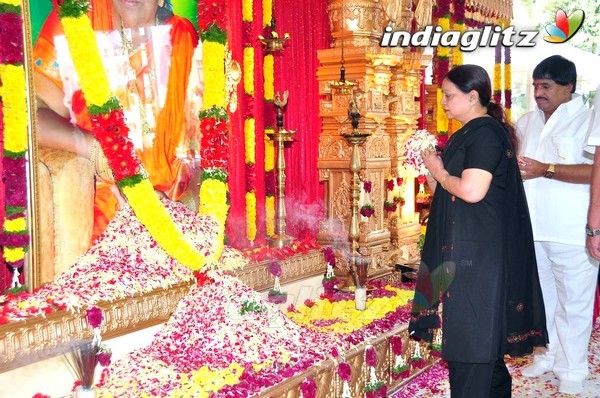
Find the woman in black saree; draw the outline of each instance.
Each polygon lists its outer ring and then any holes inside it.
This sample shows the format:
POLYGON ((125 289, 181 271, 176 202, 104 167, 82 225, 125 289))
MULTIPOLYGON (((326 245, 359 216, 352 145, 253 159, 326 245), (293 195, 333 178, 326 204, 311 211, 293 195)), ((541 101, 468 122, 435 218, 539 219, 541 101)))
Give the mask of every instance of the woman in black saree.
POLYGON ((422 152, 423 160, 431 175, 427 180, 434 193, 413 304, 413 312, 409 330, 412 338, 431 341, 434 328, 443 328, 442 357, 448 361, 451 393, 452 398, 510 397, 512 380, 504 362, 504 355, 520 356, 532 353, 533 347, 547 345, 547 335, 542 296, 537 271, 529 213, 517 162, 514 128, 507 122, 501 106, 491 102, 491 84, 487 72, 477 65, 462 65, 452 69, 442 82, 442 105, 448 117, 459 121, 464 126, 452 135, 440 158, 433 149, 422 152), (439 303, 443 303, 442 320, 438 315, 439 303))

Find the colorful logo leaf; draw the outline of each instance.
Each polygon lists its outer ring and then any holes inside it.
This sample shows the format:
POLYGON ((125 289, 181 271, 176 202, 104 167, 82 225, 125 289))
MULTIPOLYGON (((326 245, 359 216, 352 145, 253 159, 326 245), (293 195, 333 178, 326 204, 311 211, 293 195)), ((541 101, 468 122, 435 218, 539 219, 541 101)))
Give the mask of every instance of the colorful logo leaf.
POLYGON ((569 17, 562 9, 556 11, 555 24, 546 26, 545 29, 548 35, 543 36, 545 41, 553 43, 563 43, 570 39, 581 27, 585 18, 585 14, 583 10, 579 9, 575 10, 569 17))

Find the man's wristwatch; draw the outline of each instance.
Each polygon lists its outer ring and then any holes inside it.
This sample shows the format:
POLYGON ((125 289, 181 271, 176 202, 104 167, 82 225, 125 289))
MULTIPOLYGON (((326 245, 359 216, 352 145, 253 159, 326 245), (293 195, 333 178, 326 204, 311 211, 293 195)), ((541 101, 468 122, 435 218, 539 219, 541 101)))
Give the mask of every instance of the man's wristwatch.
POLYGON ((590 226, 586 224, 585 229, 587 237, 588 236, 592 237, 600 235, 600 229, 594 229, 590 228, 590 226))
POLYGON ((548 168, 545 173, 544 176, 546 178, 552 179, 554 177, 555 171, 555 164, 549 164, 548 168))

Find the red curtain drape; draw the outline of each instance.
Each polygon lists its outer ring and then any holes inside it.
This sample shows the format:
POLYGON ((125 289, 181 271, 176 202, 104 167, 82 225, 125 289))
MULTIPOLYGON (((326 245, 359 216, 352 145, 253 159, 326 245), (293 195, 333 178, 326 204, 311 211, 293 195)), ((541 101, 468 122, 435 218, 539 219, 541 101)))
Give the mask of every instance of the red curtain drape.
MULTIPOLYGON (((286 167, 286 189, 287 233, 299 239, 316 236, 319 221, 323 213, 323 189, 319 181, 317 166, 319 136, 321 129, 321 120, 319 116, 319 96, 316 74, 318 66, 317 50, 330 47, 330 34, 326 11, 327 3, 321 0, 300 1, 274 0, 273 15, 276 21, 276 31, 281 35, 288 32, 291 36, 284 51, 275 54, 275 93, 289 90, 289 97, 284 116, 284 128, 296 131, 295 141, 285 149, 286 167)), ((264 146, 263 142, 265 121, 264 111, 275 110, 272 104, 265 104, 264 97, 262 58, 264 54, 260 46, 255 46, 255 93, 253 103, 244 98, 243 85, 238 85, 239 110, 231 115, 229 181, 231 206, 228 218, 226 231, 229 243, 236 247, 247 247, 245 201, 244 197, 246 184, 244 153, 244 119, 250 111, 254 114, 256 125, 256 160, 257 232, 256 247, 265 244, 265 223, 264 146)), ((243 28, 240 2, 228 3, 229 25, 229 43, 233 58, 243 65, 243 28)), ((263 30, 261 12, 255 5, 254 21, 252 28, 254 39, 260 34, 266 35, 263 30)))
POLYGON ((287 233, 297 238, 315 237, 318 230, 318 222, 323 218, 323 185, 319 183, 319 175, 317 167, 319 135, 321 131, 322 122, 319 116, 319 96, 317 78, 318 61, 317 50, 330 47, 331 39, 328 17, 326 11, 328 2, 320 0, 299 1, 295 0, 275 0, 275 8, 274 15, 277 21, 277 30, 282 33, 286 32, 291 35, 284 51, 275 61, 275 91, 282 93, 286 90, 290 92, 287 106, 284 115, 284 128, 296 131, 295 140, 285 151, 286 167, 286 189, 287 233))

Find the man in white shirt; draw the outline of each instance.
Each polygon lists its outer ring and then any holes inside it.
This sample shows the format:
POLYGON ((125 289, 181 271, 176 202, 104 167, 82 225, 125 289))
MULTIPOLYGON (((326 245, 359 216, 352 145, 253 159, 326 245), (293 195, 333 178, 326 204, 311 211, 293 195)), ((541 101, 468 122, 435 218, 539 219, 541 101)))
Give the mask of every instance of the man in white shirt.
POLYGON ((587 253, 585 227, 592 167, 590 158, 584 153, 590 114, 580 95, 575 94, 577 72, 574 63, 556 54, 544 60, 533 70, 533 87, 537 107, 520 118, 517 123, 517 132, 520 143, 520 166, 531 216, 538 269, 545 305, 549 344, 546 351, 535 355, 533 364, 522 371, 525 377, 536 377, 553 370, 559 380, 559 392, 574 395, 582 391, 582 383, 589 373, 587 351, 592 328, 592 317, 594 294, 598 269, 597 265, 587 253))
POLYGON ((600 84, 596 90, 591 120, 590 119, 589 135, 586 150, 594 155, 594 166, 592 171, 591 192, 590 205, 588 211, 588 222, 586 230, 587 236, 586 245, 591 255, 598 260, 600 260, 600 151, 596 150, 596 147, 600 146, 600 84))

